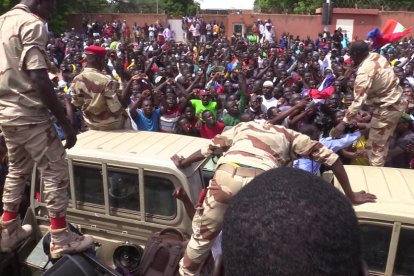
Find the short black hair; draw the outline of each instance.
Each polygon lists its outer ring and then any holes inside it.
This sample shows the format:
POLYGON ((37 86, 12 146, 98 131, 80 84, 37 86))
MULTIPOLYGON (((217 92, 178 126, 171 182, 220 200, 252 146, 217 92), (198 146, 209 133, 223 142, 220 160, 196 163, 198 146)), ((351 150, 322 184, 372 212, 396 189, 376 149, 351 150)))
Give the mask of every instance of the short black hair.
POLYGON ((365 55, 369 53, 369 47, 367 43, 361 40, 359 41, 353 42, 350 47, 350 53, 353 55, 359 56, 361 55, 365 55))
POLYGON ((359 274, 361 263, 360 235, 357 218, 352 206, 342 193, 321 178, 302 170, 291 168, 278 168, 266 172, 255 178, 233 198, 224 216, 222 244, 225 275, 355 275, 359 274))

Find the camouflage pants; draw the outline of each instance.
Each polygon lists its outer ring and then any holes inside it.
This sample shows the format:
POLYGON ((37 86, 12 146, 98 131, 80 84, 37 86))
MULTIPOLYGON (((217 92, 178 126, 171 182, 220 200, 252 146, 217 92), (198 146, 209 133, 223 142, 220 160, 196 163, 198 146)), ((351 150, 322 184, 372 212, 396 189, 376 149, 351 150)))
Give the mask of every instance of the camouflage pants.
MULTIPOLYGON (((209 185, 207 194, 202 206, 196 213, 193 219, 192 224, 193 233, 187 247, 185 254, 193 263, 200 264, 206 259, 212 246, 213 246, 215 239, 221 231, 224 216, 231 199, 235 195, 247 184, 255 177, 253 176, 238 176, 236 167, 234 173, 224 171, 219 167, 209 185)), ((198 275, 198 272, 195 273, 190 271, 184 267, 183 260, 180 263, 180 275, 198 275)), ((251 167, 252 173, 257 172, 257 175, 264 171, 252 168, 251 167)))
POLYGON ((368 150, 368 156, 369 162, 371 166, 384 166, 385 160, 387 156, 388 152, 389 144, 390 139, 393 134, 398 122, 401 117, 407 106, 407 102, 405 100, 401 100, 395 104, 390 106, 386 108, 380 108, 375 110, 372 117, 369 135, 366 145, 366 149, 368 150))
POLYGON ((116 121, 104 126, 95 125, 93 124, 87 123, 88 128, 92 130, 110 131, 113 130, 120 130, 124 129, 127 130, 131 130, 132 128, 131 122, 130 118, 126 115, 127 116, 122 116, 122 118, 120 120, 116 121))
POLYGON ((26 180, 30 181, 34 162, 36 162, 42 178, 43 184, 43 190, 50 217, 62 217, 66 215, 66 210, 68 201, 67 188, 69 180, 68 175, 67 163, 65 159, 66 154, 63 146, 58 138, 56 130, 49 121, 44 123, 34 124, 22 126, 2 126, 2 130, 4 134, 9 156, 9 172, 7 176, 4 188, 3 199, 4 209, 13 212, 18 212, 26 180))

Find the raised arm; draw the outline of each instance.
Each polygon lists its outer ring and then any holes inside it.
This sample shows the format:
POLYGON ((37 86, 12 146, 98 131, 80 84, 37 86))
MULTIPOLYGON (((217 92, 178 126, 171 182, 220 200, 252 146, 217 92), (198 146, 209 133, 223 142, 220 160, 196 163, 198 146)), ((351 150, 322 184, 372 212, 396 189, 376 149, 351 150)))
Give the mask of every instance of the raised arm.
POLYGON ((269 120, 270 123, 275 125, 280 124, 284 121, 283 120, 294 112, 305 108, 308 102, 307 100, 303 100, 297 104, 289 109, 278 114, 273 118, 269 120))

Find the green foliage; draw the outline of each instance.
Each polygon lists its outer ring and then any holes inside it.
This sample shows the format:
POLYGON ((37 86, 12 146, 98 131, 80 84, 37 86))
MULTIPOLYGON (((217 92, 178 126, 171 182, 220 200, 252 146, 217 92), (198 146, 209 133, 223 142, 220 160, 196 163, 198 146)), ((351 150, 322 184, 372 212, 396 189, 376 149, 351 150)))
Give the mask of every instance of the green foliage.
POLYGON ((2 14, 6 12, 12 8, 15 5, 19 3, 19 0, 1 0, 0 3, 0 14, 2 14))
POLYGON ((166 13, 173 16, 195 15, 200 5, 192 0, 131 0, 127 1, 119 0, 112 0, 111 4, 111 9, 115 12, 138 13, 157 13, 157 1, 158 3, 158 13, 166 13))
POLYGON ((98 11, 101 12, 111 12, 111 7, 106 0, 87 0, 89 1, 81 0, 74 0, 68 1, 56 0, 56 9, 50 23, 50 28, 55 34, 59 34, 67 30, 67 19, 71 14, 78 13, 98 11))
POLYGON ((321 3, 319 1, 309 0, 302 0, 295 3, 294 7, 293 12, 297 14, 314 14, 316 9, 321 7, 321 3))
MULTIPOLYGON (((321 7, 325 0, 255 0, 255 10, 265 13, 285 13, 308 14, 314 14, 316 9, 321 7)), ((370 8, 388 11, 414 11, 414 1, 410 0, 337 0, 335 1, 331 1, 335 7, 348 8, 370 8)))
MULTIPOLYGON (((56 10, 52 19, 49 23, 50 28, 56 35, 66 31, 67 25, 67 18, 72 14, 79 13, 98 12, 102 13, 109 12, 132 13, 157 13, 157 2, 158 4, 158 11, 161 13, 166 13, 173 16, 195 15, 199 9, 199 4, 194 2, 194 0, 109 0, 56 0, 56 10)), ((0 0, 0 14, 3 14, 19 2, 19 0, 0 0)))
POLYGON ((199 4, 194 2, 193 0, 160 0, 160 4, 163 10, 168 14, 173 16, 194 15, 196 14, 199 9, 199 4))

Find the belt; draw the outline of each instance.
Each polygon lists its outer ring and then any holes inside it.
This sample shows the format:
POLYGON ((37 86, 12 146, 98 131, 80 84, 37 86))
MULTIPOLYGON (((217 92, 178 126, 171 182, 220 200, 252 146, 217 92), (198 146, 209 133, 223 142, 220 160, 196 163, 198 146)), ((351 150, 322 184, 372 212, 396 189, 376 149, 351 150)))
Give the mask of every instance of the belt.
POLYGON ((235 175, 243 177, 254 177, 259 175, 263 173, 265 171, 264 170, 257 168, 250 167, 252 168, 244 167, 236 167, 232 165, 228 164, 221 164, 218 168, 217 170, 219 170, 227 172, 233 175, 235 175))

